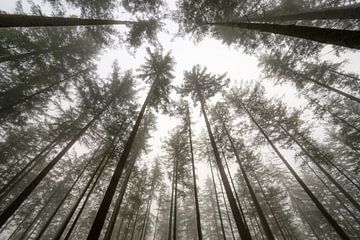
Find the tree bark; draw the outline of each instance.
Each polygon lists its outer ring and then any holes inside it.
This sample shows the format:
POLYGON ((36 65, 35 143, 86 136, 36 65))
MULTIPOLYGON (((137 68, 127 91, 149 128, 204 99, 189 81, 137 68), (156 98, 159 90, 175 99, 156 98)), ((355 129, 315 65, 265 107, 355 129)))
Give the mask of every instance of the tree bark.
POLYGON ((286 25, 263 23, 239 22, 212 22, 208 23, 205 23, 205 25, 219 26, 223 26, 235 28, 252 30, 269 33, 277 34, 309 40, 321 43, 330 44, 356 49, 360 49, 360 31, 344 30, 323 28, 304 26, 290 25, 286 25))
POLYGON ((177 201, 178 193, 177 195, 178 189, 178 165, 179 159, 177 157, 174 159, 175 163, 175 174, 174 191, 174 208, 173 213, 174 211, 173 229, 173 240, 176 240, 177 238, 177 201))
POLYGON ((327 220, 342 239, 346 240, 350 240, 350 239, 343 229, 329 213, 320 202, 299 176, 296 172, 287 161, 280 152, 270 139, 263 129, 257 122, 247 108, 242 104, 241 105, 244 109, 250 118, 251 120, 257 127, 266 140, 278 156, 286 166, 300 185, 320 211, 327 220))
POLYGON ((202 236, 201 223, 200 214, 198 197, 197 188, 196 178, 195 167, 193 149, 192 137, 191 124, 191 119, 190 114, 189 107, 187 104, 187 114, 189 138, 190 150, 191 156, 192 170, 193 180, 194 196, 195 204, 196 216, 197 230, 197 234, 198 240, 202 240, 202 236))
POLYGON ((246 172, 243 166, 232 138, 225 125, 223 125, 223 127, 227 135, 236 159, 237 160, 244 178, 246 184, 248 189, 259 218, 264 231, 267 239, 271 240, 275 240, 275 238, 272 232, 268 222, 262 209, 254 191, 252 187, 246 172))
POLYGON ((128 21, 101 19, 85 19, 69 17, 56 17, 34 16, 30 15, 8 14, 0 14, 0 28, 19 27, 38 27, 61 26, 78 26, 101 25, 127 25, 139 23, 132 21, 128 21))
POLYGON ((171 240, 172 232, 172 226, 173 210, 173 206, 174 194, 175 178, 175 172, 176 170, 175 165, 174 163, 173 171, 171 192, 170 209, 169 219, 168 230, 168 235, 167 239, 170 240, 171 240))

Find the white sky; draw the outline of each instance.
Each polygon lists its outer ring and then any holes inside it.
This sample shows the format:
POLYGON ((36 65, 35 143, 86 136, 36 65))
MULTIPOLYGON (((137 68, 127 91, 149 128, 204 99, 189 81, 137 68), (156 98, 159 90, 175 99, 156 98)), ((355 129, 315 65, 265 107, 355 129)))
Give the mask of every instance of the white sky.
MULTIPOLYGON (((178 38, 174 39, 172 35, 176 32, 176 23, 167 22, 166 28, 170 33, 161 33, 159 40, 162 44, 165 51, 171 50, 172 55, 177 63, 175 72, 176 78, 174 84, 176 85, 181 84, 183 72, 191 69, 194 65, 199 64, 208 68, 209 72, 221 74, 227 72, 228 76, 235 81, 250 80, 258 80, 262 78, 261 69, 258 68, 258 61, 256 57, 243 54, 240 49, 235 49, 227 46, 216 40, 207 38, 195 45, 192 41, 187 38, 183 39, 178 38)), ((99 74, 104 77, 108 75, 111 71, 111 66, 114 60, 117 59, 122 70, 135 69, 144 61, 144 49, 139 49, 135 55, 129 54, 125 48, 113 46, 113 48, 106 50, 100 55, 98 63, 99 74)), ((158 152, 162 145, 162 140, 168 136, 174 126, 174 120, 170 120, 167 116, 158 116, 158 130, 154 133, 151 142, 153 150, 149 156, 155 157, 157 155, 162 153, 158 152)), ((300 106, 303 102, 296 97, 297 91, 293 88, 288 86, 282 87, 278 86, 274 87, 269 80, 265 85, 269 95, 281 97, 291 106, 300 106)), ((340 61, 345 58, 349 58, 349 63, 346 67, 348 71, 359 72, 360 57, 359 53, 350 52, 338 58, 331 54, 326 54, 328 50, 324 50, 324 58, 340 61)), ((0 9, 10 13, 14 12, 15 0, 2 0, 0 3, 0 9)), ((199 113, 193 113, 195 120, 201 124, 194 124, 193 128, 197 133, 203 125, 203 120, 199 118, 199 113)), ((198 165, 199 180, 203 183, 204 177, 209 172, 203 169, 203 165, 198 165)), ((23 5, 26 6, 26 0, 23 5)))

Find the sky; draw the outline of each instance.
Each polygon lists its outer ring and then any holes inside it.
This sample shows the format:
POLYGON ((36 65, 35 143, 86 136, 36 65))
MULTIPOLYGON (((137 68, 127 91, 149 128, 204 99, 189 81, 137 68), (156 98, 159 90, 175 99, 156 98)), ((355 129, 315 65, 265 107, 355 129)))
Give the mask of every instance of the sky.
MULTIPOLYGON (((254 81, 263 80, 263 75, 258 65, 258 61, 257 57, 244 54, 241 50, 233 47, 224 45, 218 40, 207 38, 198 43, 194 43, 188 36, 184 38, 174 38, 173 36, 177 31, 177 27, 176 23, 170 21, 166 21, 165 32, 160 33, 159 39, 165 51, 170 51, 176 62, 174 85, 180 85, 182 81, 183 72, 191 69, 194 65, 199 64, 208 68, 210 73, 217 74, 227 73, 234 83, 240 83, 246 81, 254 81)), ((98 72, 101 77, 107 77, 111 72, 111 66, 114 60, 117 60, 122 70, 135 69, 143 63, 145 54, 144 48, 140 49, 136 53, 132 54, 128 52, 125 46, 112 46, 101 53, 98 59, 98 72)), ((152 158, 163 155, 161 149, 163 142, 173 130, 176 120, 160 114, 157 120, 157 130, 152 133, 151 145, 152 150, 145 158, 152 158)), ((305 101, 297 96, 297 92, 294 87, 288 85, 282 86, 274 86, 270 80, 264 80, 263 83, 269 96, 276 97, 281 97, 289 106, 296 107, 300 107, 304 105, 305 101)), ((349 52, 338 58, 331 52, 330 48, 325 48, 322 58, 336 61, 340 61, 345 58, 349 60, 346 66, 346 70, 359 73, 360 54, 353 52, 349 52)), ((193 128, 196 133, 199 133, 204 126, 203 121, 197 108, 197 112, 193 112, 193 121, 195 122, 193 128)), ((0 2, 0 10, 6 11, 10 13, 14 12, 15 4, 16 0, 4 0, 0 2)), ((200 182, 203 182, 205 177, 208 173, 202 164, 197 164, 200 182)), ((49 7, 41 1, 33 1, 40 3, 43 9, 43 14, 47 13, 49 7)), ((323 129, 315 129, 314 135, 321 138, 323 129)), ((127 20, 127 16, 120 12, 115 16, 123 20, 127 20)), ((72 10, 67 15, 76 14, 77 10, 72 10)), ((23 1, 26 13, 27 9, 27 1, 23 1)), ((140 102, 146 96, 143 93, 140 102)), ((170 2, 170 7, 175 5, 170 2)))

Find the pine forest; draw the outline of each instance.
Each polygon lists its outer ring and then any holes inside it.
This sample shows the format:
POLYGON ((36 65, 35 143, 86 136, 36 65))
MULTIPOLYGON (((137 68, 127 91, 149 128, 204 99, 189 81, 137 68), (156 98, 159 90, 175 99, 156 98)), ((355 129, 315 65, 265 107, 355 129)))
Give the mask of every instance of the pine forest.
POLYGON ((274 240, 360 240, 360 0, 2 0, 0 4, 0 240, 274 240))

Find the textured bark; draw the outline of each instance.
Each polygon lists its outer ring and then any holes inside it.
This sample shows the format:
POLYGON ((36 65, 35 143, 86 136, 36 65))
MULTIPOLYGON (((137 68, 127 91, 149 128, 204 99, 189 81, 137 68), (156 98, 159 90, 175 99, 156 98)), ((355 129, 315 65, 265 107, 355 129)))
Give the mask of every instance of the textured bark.
POLYGON ((305 11, 301 12, 271 16, 250 17, 248 20, 253 21, 263 22, 274 21, 282 21, 305 20, 321 20, 344 19, 360 19, 360 7, 357 3, 355 6, 351 6, 331 8, 324 8, 305 11))
POLYGON ((249 111, 245 106, 241 104, 253 123, 255 124, 261 133, 272 148, 288 169, 310 198, 317 207, 322 214, 332 226, 334 229, 342 239, 350 240, 350 239, 343 229, 330 214, 324 207, 322 204, 316 197, 313 193, 307 186, 296 172, 287 161, 280 152, 270 139, 263 129, 257 122, 249 111))
POLYGON ((237 150, 231 137, 225 125, 224 124, 224 129, 228 137, 232 150, 233 151, 235 156, 238 163, 248 189, 254 205, 264 231, 267 239, 271 240, 275 240, 275 238, 272 232, 268 222, 262 209, 251 184, 248 177, 246 172, 242 164, 242 162, 238 154, 237 150))
POLYGON ((360 49, 360 31, 344 30, 323 28, 304 26, 290 25, 286 25, 263 23, 239 22, 210 22, 205 25, 222 26, 236 28, 252 30, 269 33, 279 34, 292 37, 300 38, 317 42, 321 43, 330 44, 351 48, 356 49, 360 49))
POLYGON ((0 28, 15 27, 24 27, 57 26, 77 26, 100 25, 122 25, 135 24, 138 22, 130 21, 111 20, 97 19, 85 19, 69 17, 56 17, 34 16, 29 15, 7 14, 0 14, 0 28))
POLYGON ((97 240, 100 236, 101 231, 103 227, 108 211, 114 195, 123 170, 126 162, 131 150, 142 119, 145 112, 147 106, 152 96, 153 89, 155 85, 155 81, 152 85, 150 90, 145 100, 137 118, 132 131, 124 147, 124 149, 114 171, 114 172, 107 189, 105 195, 97 212, 96 216, 94 220, 87 238, 89 240, 97 240))

